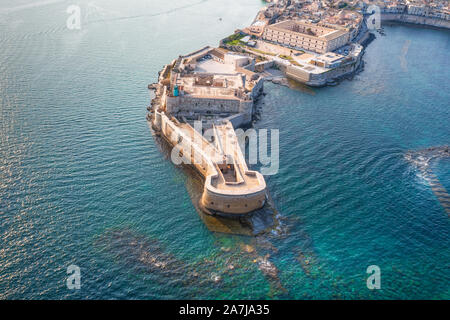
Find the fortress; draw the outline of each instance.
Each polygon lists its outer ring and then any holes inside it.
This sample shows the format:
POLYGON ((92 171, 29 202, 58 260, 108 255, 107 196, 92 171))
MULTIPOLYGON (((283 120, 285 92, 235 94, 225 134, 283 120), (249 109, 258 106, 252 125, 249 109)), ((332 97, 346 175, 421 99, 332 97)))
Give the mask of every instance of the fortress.
POLYGON ((180 157, 183 163, 192 165, 204 178, 204 189, 200 202, 201 209, 212 214, 239 215, 248 213, 262 207, 266 200, 266 183, 261 173, 249 170, 235 134, 234 127, 245 125, 251 122, 254 111, 254 99, 262 90, 263 78, 248 69, 254 67, 255 61, 249 57, 206 46, 201 50, 178 58, 164 68, 160 73, 158 83, 149 86, 155 90, 155 97, 152 101, 153 106, 151 119, 154 129, 174 147, 171 154, 180 157), (210 135, 206 138, 202 129, 196 130, 192 124, 196 120, 201 121, 202 127, 209 129, 210 135))
POLYGON ((161 95, 161 105, 166 113, 173 115, 180 119, 196 120, 200 118, 212 120, 219 118, 224 118, 232 122, 235 127, 250 123, 253 112, 253 99, 262 91, 263 81, 261 76, 253 72, 255 60, 248 56, 242 55, 216 48, 212 48, 208 46, 189 55, 181 56, 170 65, 165 66, 160 78, 164 91, 161 95))

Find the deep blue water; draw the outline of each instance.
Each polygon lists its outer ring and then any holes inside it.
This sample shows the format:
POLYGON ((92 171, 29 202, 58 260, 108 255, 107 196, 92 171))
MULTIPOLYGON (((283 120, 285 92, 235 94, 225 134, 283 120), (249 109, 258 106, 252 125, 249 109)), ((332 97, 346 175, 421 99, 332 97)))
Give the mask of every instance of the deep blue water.
MULTIPOLYGON (((121 298, 126 299, 199 298, 343 298, 348 299, 371 298, 450 298, 449 275, 449 217, 418 170, 404 159, 405 151, 450 143, 449 31, 386 25, 387 37, 378 37, 368 48, 364 57, 366 69, 354 78, 335 87, 297 90, 266 83, 261 118, 256 128, 280 129, 280 169, 278 174, 266 178, 273 199, 282 217, 283 235, 264 235, 256 238, 210 232, 194 208, 189 191, 192 178, 165 158, 145 121, 146 109, 150 99, 147 84, 155 81, 161 66, 181 54, 189 52, 207 44, 216 45, 219 39, 250 23, 262 3, 258 0, 243 1, 158 1, 145 4, 135 1, 95 1, 96 8, 80 1, 83 15, 81 31, 67 30, 66 23, 68 2, 6 10, 30 2, 26 1, 2 1, 0 7, 0 89, 1 93, 0 174, 0 297, 4 299, 121 298), (81 267, 81 289, 73 292, 66 287, 66 269, 71 263, 81 267), (366 268, 373 263, 381 268, 381 290, 371 291, 366 288, 366 268), (278 270, 279 280, 269 279, 259 270, 254 260, 267 254, 278 270), (245 243, 257 250, 249 254, 242 249, 245 243), (168 266, 155 268, 154 257, 168 266), (217 274, 221 280, 216 283, 212 280, 217 274)), ((450 190, 450 160, 442 160, 431 165, 443 186, 450 190)))

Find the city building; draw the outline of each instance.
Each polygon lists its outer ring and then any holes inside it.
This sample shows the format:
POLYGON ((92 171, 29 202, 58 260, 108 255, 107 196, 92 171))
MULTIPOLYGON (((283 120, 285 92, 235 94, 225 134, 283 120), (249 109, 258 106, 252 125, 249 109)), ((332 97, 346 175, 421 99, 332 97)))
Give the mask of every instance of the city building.
POLYGON ((287 20, 271 25, 266 26, 263 35, 263 39, 296 49, 303 49, 319 53, 323 53, 334 50, 348 43, 350 39, 350 35, 348 31, 345 30, 319 26, 314 24, 305 23, 293 20, 287 20))

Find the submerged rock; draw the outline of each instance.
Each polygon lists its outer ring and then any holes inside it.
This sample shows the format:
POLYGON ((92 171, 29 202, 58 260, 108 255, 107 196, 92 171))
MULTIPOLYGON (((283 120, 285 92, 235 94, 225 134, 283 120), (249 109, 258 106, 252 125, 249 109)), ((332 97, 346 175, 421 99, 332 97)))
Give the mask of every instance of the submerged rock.
POLYGON ((211 280, 216 283, 218 283, 223 279, 217 274, 213 273, 211 276, 211 280))
POLYGON ((278 275, 278 270, 274 264, 270 261, 269 261, 267 257, 263 257, 265 258, 261 258, 258 260, 258 265, 259 269, 263 272, 263 274, 270 278, 275 280, 279 280, 278 275))
POLYGON ((271 295, 286 294, 287 290, 283 286, 279 278, 279 271, 275 265, 268 259, 270 255, 266 255, 265 257, 259 257, 253 261, 258 264, 258 268, 263 274, 269 282, 271 286, 271 295))
POLYGON ((318 277, 321 273, 321 267, 319 263, 318 259, 314 252, 311 248, 307 248, 303 249, 296 249, 297 253, 297 257, 296 258, 305 274, 314 278, 318 277))
POLYGON ((297 257, 297 259, 299 262, 302 268, 305 273, 305 274, 310 275, 310 270, 309 263, 310 265, 310 260, 306 258, 304 254, 301 252, 300 252, 297 257))
POLYGON ((263 256, 258 255, 258 247, 243 243, 233 246, 227 246, 222 243, 214 255, 195 259, 190 263, 185 261, 169 252, 161 242, 157 240, 128 229, 110 230, 101 235, 94 244, 107 254, 110 258, 115 260, 128 270, 137 274, 155 274, 154 280, 175 285, 180 285, 200 294, 212 289, 215 285, 230 286, 232 282, 223 280, 229 277, 238 279, 248 277, 248 272, 256 272, 260 271, 270 284, 271 291, 269 295, 278 295, 288 292, 282 285, 279 278, 279 271, 273 262, 269 260, 270 254, 263 256))
POLYGON ((96 240, 95 245, 101 248, 106 254, 131 271, 137 273, 156 274, 155 280, 165 282, 169 279, 176 282, 180 281, 185 285, 190 284, 202 274, 196 272, 194 265, 191 265, 178 258, 166 250, 162 244, 157 240, 140 234, 128 229, 121 230, 110 230, 103 234, 96 240))
POLYGON ((243 245, 245 244, 241 245, 243 251, 247 253, 251 253, 255 252, 255 248, 252 246, 247 244, 243 245))

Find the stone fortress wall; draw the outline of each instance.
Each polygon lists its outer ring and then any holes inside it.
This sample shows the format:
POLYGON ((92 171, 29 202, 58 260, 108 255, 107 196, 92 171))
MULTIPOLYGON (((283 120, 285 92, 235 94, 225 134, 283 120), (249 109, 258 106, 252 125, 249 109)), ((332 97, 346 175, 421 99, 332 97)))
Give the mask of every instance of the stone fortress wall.
POLYGON ((386 22, 391 21, 396 22, 416 24, 448 29, 450 29, 450 20, 438 19, 416 15, 412 15, 404 13, 381 13, 381 20, 386 22))
POLYGON ((181 157, 189 158, 189 162, 205 179, 203 192, 200 202, 201 207, 208 212, 217 212, 233 216, 244 214, 260 208, 266 203, 266 184, 263 175, 256 171, 249 170, 239 146, 232 124, 225 119, 214 127, 214 144, 207 140, 187 123, 180 123, 174 118, 170 118, 163 112, 155 111, 153 122, 154 127, 158 129, 161 134, 172 146, 176 147, 181 157), (224 157, 228 160, 223 163, 221 162, 224 157), (235 173, 230 176, 231 172, 235 173))

